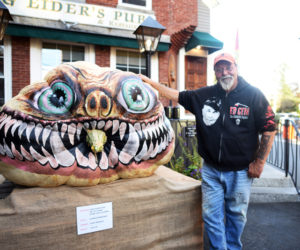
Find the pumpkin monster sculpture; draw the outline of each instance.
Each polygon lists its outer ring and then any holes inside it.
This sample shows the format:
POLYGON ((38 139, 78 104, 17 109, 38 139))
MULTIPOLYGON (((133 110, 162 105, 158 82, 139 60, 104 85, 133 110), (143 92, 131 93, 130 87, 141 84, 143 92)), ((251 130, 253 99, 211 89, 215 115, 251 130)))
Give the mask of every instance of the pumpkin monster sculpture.
POLYGON ((156 92, 133 73, 99 67, 96 65, 84 62, 77 62, 63 64, 52 70, 47 74, 44 81, 27 86, 16 96, 4 105, 0 113, 0 173, 13 182, 23 185, 32 186, 58 186, 64 184, 72 186, 89 186, 113 181, 120 178, 129 178, 151 176, 159 165, 166 164, 170 159, 174 150, 174 134, 169 121, 164 114, 163 107, 159 100, 156 92))

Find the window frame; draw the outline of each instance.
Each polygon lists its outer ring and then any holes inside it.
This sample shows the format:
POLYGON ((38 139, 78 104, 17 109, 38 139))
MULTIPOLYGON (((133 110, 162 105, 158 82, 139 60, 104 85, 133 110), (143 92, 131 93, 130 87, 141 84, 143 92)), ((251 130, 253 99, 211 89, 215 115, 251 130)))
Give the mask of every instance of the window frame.
POLYGON ((123 3, 123 0, 118 0, 118 7, 121 6, 121 7, 132 8, 137 9, 148 10, 152 10, 152 0, 146 0, 146 6, 134 5, 136 4, 123 3))
POLYGON ((3 71, 4 77, 3 75, 4 81, 4 104, 8 102, 12 97, 12 52, 11 37, 9 36, 5 36, 3 40, 3 44, 4 48, 3 53, 3 71))
POLYGON ((54 43, 56 44, 82 46, 84 47, 84 60, 93 63, 95 63, 95 46, 91 44, 86 44, 63 41, 53 40, 47 39, 31 38, 30 43, 30 63, 31 67, 30 72, 30 82, 32 83, 37 82, 42 80, 42 55, 43 43, 54 43), (36 69, 40 69, 41 70, 36 70, 36 69))
MULTIPOLYGON (((117 47, 116 52, 116 66, 115 66, 117 69, 117 51, 120 51, 129 53, 132 52, 130 53, 135 53, 139 55, 139 63, 138 67, 135 68, 138 68, 139 73, 143 73, 140 71, 142 71, 142 67, 141 63, 142 55, 139 51, 134 50, 118 49, 117 47)), ((129 58, 130 58, 127 54, 126 67, 126 71, 128 72, 132 72, 128 70, 131 68, 134 68, 134 66, 129 64, 129 58)), ((144 71, 146 72, 147 68, 146 70, 146 57, 145 60, 145 64, 144 71)))
MULTIPOLYGON (((157 52, 153 55, 151 55, 151 79, 158 82, 159 80, 159 65, 158 52, 157 52)), ((110 65, 111 69, 116 69, 116 52, 117 50, 132 51, 140 53, 139 50, 120 47, 111 47, 110 52, 110 65)))

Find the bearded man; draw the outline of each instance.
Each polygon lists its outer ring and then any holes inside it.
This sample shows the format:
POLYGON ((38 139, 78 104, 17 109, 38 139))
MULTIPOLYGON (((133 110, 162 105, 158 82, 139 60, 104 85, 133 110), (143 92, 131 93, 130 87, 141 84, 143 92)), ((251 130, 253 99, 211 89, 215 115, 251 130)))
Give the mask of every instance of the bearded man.
POLYGON ((241 237, 246 221, 246 217, 250 195, 250 191, 253 178, 259 178, 261 174, 268 155, 271 149, 275 134, 274 114, 267 100, 261 91, 247 83, 238 73, 236 62, 233 56, 227 53, 222 53, 214 59, 214 68, 217 84, 194 90, 180 91, 169 88, 142 75, 140 77, 155 88, 164 96, 178 103, 195 115, 198 145, 198 151, 204 160, 202 171, 202 216, 204 221, 205 231, 208 237, 211 249, 242 249, 241 237))

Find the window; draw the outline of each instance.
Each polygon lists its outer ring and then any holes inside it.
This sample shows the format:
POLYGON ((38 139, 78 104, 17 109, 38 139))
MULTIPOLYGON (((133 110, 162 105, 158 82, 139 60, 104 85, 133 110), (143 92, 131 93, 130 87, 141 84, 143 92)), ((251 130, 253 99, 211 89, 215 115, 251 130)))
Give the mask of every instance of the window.
POLYGON ((135 5, 142 6, 146 7, 146 0, 122 0, 122 3, 131 4, 135 5))
POLYGON ((119 0, 119 5, 120 5, 133 8, 140 8, 150 10, 152 10, 152 0, 119 0))
POLYGON ((84 46, 71 45, 65 44, 47 43, 43 43, 42 50, 42 76, 44 77, 47 72, 60 64, 65 62, 84 61, 85 51, 85 50, 84 46))
POLYGON ((5 91, 4 70, 4 47, 2 41, 0 44, 0 106, 2 106, 5 102, 5 91))
POLYGON ((138 52, 130 51, 117 50, 116 53, 116 68, 125 71, 129 71, 135 73, 140 73, 145 75, 146 73, 146 60, 144 55, 138 52))

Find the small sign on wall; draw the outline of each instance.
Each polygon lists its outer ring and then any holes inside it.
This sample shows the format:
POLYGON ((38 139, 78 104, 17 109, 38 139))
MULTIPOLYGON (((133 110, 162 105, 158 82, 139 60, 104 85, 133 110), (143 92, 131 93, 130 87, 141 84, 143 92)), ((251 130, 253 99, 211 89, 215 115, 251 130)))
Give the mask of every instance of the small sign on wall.
POLYGON ((196 127, 194 126, 188 126, 186 127, 185 128, 185 136, 188 137, 195 137, 197 133, 196 132, 196 127))
POLYGON ((94 232, 113 228, 112 202, 109 202, 105 203, 92 205, 76 207, 77 225, 77 233, 78 235, 90 233, 94 232))

